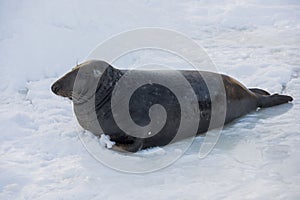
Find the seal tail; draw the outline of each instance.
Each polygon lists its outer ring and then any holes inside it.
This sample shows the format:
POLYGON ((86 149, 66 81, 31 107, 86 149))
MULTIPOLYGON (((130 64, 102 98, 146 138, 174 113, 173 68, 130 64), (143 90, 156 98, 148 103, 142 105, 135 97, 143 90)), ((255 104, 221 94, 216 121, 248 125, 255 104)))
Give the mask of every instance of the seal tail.
POLYGON ((258 107, 263 108, 270 107, 286 103, 293 101, 293 98, 290 96, 285 95, 273 94, 274 95, 267 96, 261 95, 257 95, 258 97, 258 107))

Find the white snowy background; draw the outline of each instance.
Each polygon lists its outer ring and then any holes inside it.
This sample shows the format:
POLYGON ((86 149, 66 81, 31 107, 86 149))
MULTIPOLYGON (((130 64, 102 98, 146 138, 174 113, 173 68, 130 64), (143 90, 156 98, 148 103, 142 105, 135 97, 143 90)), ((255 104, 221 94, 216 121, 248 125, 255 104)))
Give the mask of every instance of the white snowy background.
POLYGON ((0 199, 300 199, 300 193, 300 89, 300 4, 299 0, 231 1, 222 0, 212 1, 181 0, 167 1, 154 0, 104 1, 55 0, 51 1, 19 0, 1 0, 0 8, 0 199), (78 136, 78 130, 70 101, 53 95, 50 90, 50 86, 55 80, 73 67, 78 62, 82 62, 92 49, 99 43, 119 32, 141 27, 162 27, 182 32, 204 47, 221 72, 233 76, 249 87, 257 87, 280 93, 292 95, 294 99, 293 103, 253 112, 226 126, 214 150, 205 159, 199 160, 198 153, 201 138, 197 138, 189 150, 175 164, 156 172, 145 174, 126 174, 111 169, 96 161, 85 149, 78 136))

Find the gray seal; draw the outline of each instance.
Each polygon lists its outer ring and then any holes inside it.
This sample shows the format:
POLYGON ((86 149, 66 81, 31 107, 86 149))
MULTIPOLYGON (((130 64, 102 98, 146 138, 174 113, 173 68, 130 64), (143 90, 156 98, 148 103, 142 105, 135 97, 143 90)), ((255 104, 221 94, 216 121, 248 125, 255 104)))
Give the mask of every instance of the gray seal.
MULTIPOLYGON (((153 83, 145 84, 137 89, 131 96, 129 107, 130 116, 135 123, 140 126, 144 126, 150 123, 149 111, 150 107, 156 104, 163 106, 167 114, 167 120, 162 129, 156 134, 150 137, 145 138, 132 136, 121 130, 114 119, 111 106, 111 100, 114 88, 118 83, 119 79, 126 74, 127 70, 116 69, 104 61, 92 60, 78 65, 51 86, 51 90, 57 95, 71 99, 74 105, 75 114, 80 125, 85 129, 97 136, 104 134, 109 135, 112 141, 116 143, 113 149, 130 152, 135 152, 144 149, 157 146, 164 146, 172 142, 177 132, 180 122, 181 109, 178 100, 172 91, 162 85, 153 83), (100 131, 99 126, 100 125, 103 132, 100 131), (95 112, 95 115, 90 114, 95 112)), ((256 88, 249 89, 236 80, 226 75, 203 71, 199 73, 199 71, 178 70, 185 78, 189 82, 197 97, 200 113, 200 119, 197 134, 202 134, 208 131, 211 118, 211 101, 219 102, 215 96, 210 94, 204 78, 208 78, 213 87, 221 87, 212 82, 217 76, 222 78, 226 94, 226 116, 224 125, 258 108, 264 108, 278 105, 289 102, 293 100, 291 96, 275 94, 271 95, 267 91, 256 88)), ((148 74, 159 76, 159 78, 171 78, 167 71, 146 71, 141 70, 135 74, 147 77, 148 74)), ((191 137, 187 132, 186 137, 191 137)))

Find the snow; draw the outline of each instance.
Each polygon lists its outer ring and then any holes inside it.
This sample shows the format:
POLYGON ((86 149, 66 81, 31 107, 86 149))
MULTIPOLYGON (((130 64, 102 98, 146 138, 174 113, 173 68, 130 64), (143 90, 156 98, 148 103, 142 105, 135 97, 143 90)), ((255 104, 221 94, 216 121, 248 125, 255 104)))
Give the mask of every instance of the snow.
POLYGON ((105 147, 110 148, 108 149, 112 148, 112 146, 116 143, 112 141, 111 141, 109 136, 104 134, 103 133, 100 137, 100 144, 105 147))
MULTIPOLYGON (((145 199, 238 199, 299 199, 300 195, 300 125, 298 117, 300 110, 300 4, 297 0, 279 1, 233 1, 228 0, 208 1, 160 1, 156 0, 128 1, 57 1, 0 1, 0 103, 0 199, 145 199), (99 43, 117 33, 138 27, 160 27, 179 31, 192 38, 199 44, 203 46, 220 71, 236 78, 249 87, 256 87, 293 96, 293 103, 253 112, 226 126, 217 144, 211 153, 203 159, 199 159, 199 148, 203 138, 197 137, 192 145, 179 160, 168 167, 151 173, 131 174, 116 171, 102 164, 87 151, 82 143, 82 135, 93 141, 110 146, 109 138, 98 139, 88 134, 83 134, 75 119, 70 101, 53 95, 50 90, 50 85, 60 76, 85 59, 89 53, 99 43)), ((133 156, 136 160, 147 157, 164 155, 172 150, 174 154, 179 153, 176 146, 162 148, 154 148, 140 152, 133 156)), ((149 61, 153 54, 146 54, 119 61, 120 66, 139 65, 141 57, 149 61)), ((109 152, 112 157, 119 154, 103 147, 103 151, 109 152)), ((167 63, 169 57, 162 56, 167 63)), ((123 159, 132 157, 127 154, 123 159)))

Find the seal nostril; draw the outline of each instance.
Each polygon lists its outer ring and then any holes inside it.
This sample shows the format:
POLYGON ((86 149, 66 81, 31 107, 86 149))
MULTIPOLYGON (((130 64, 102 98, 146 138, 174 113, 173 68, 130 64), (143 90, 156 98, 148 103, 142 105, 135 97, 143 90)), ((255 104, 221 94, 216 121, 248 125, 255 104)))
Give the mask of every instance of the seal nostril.
POLYGON ((51 87, 52 92, 56 94, 57 94, 58 90, 60 89, 60 85, 58 83, 54 83, 51 87))

